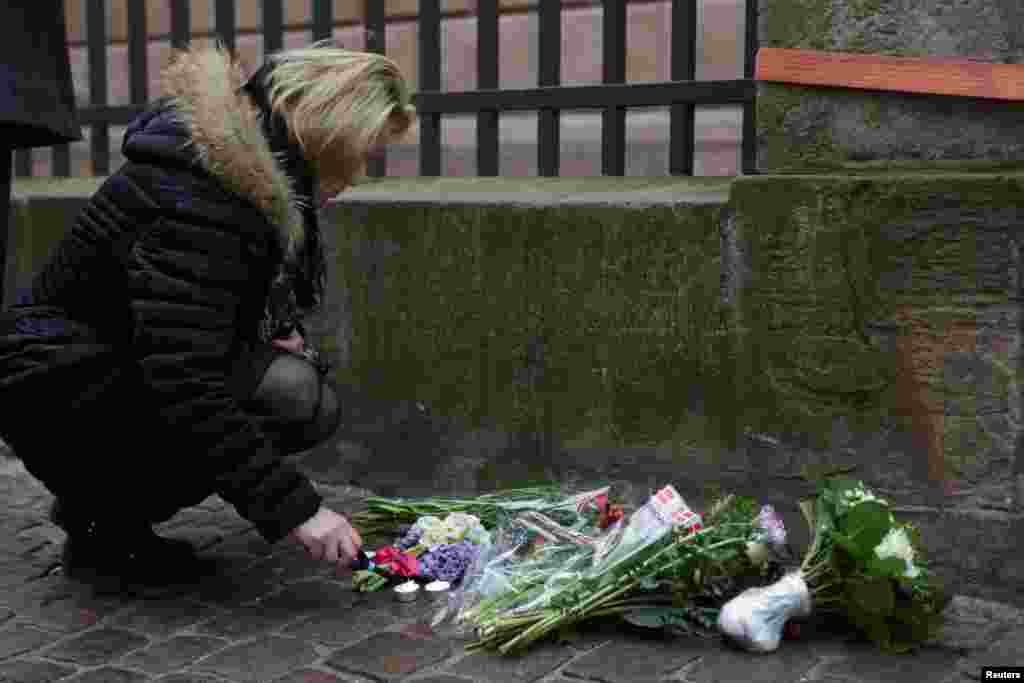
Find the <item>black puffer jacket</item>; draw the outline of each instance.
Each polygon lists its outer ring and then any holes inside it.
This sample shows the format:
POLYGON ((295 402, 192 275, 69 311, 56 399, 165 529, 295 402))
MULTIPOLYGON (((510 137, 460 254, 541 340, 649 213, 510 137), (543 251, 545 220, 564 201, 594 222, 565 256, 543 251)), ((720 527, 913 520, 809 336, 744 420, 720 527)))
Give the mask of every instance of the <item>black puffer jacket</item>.
MULTIPOLYGON (((173 443, 182 477, 174 482, 157 482, 157 486, 185 486, 193 498, 216 492, 254 523, 265 538, 275 542, 314 514, 322 500, 306 477, 284 459, 256 416, 245 410, 233 381, 246 376, 240 366, 267 342, 268 317, 287 315, 268 305, 274 282, 311 275, 295 255, 308 253, 312 217, 296 198, 297 179, 288 175, 281 151, 270 146, 251 98, 240 90, 240 76, 223 52, 198 50, 183 53, 165 73, 164 86, 170 96, 137 120, 126 133, 123 150, 128 163, 102 185, 33 283, 31 297, 5 313, 6 331, 0 329, 0 390, 9 399, 59 368, 107 357, 130 361, 173 443)), ((53 455, 31 452, 31 439, 14 437, 11 444, 26 463, 53 455)), ((19 431, 13 417, 0 415, 0 434, 19 431)), ((305 280, 306 300, 317 287, 305 280)), ((89 387, 72 387, 86 396, 89 387)))

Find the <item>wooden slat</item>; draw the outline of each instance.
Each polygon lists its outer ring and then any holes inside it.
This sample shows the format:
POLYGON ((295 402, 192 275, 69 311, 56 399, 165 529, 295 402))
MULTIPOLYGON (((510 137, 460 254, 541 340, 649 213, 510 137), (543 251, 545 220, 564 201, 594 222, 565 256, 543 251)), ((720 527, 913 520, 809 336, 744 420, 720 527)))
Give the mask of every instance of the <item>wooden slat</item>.
POLYGON ((780 48, 763 48, 758 51, 756 80, 816 86, 836 87, 921 94, 930 94, 1017 101, 1024 100, 1024 65, 994 64, 962 60, 899 57, 780 48))

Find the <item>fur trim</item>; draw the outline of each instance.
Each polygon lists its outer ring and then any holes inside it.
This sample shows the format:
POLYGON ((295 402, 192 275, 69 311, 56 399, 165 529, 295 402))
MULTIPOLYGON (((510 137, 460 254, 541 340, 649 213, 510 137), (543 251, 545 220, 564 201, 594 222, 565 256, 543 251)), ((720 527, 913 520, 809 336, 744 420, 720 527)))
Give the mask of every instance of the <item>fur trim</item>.
POLYGON ((278 227, 286 255, 293 257, 301 244, 304 234, 303 218, 296 204, 292 183, 277 161, 262 132, 258 111, 240 89, 244 81, 239 65, 221 48, 187 48, 177 52, 162 74, 162 86, 180 120, 187 128, 201 164, 233 191, 251 200, 278 227))

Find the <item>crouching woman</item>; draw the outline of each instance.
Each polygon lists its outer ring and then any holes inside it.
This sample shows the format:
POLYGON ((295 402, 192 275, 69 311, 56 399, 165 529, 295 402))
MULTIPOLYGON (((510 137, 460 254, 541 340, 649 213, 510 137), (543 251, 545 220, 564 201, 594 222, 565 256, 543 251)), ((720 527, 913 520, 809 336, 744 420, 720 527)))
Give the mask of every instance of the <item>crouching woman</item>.
POLYGON ((319 44, 276 54, 246 80, 231 57, 221 49, 188 49, 177 53, 162 75, 165 95, 130 125, 122 141, 126 163, 98 189, 18 302, 0 315, 0 435, 56 498, 51 518, 67 532, 65 562, 68 573, 114 575, 135 581, 163 582, 177 577, 194 556, 189 545, 157 535, 152 526, 216 493, 227 501, 271 543, 289 538, 305 547, 314 559, 348 563, 362 542, 345 517, 327 508, 309 480, 283 457, 325 441, 336 429, 344 408, 317 353, 307 341, 300 319, 322 301, 326 268, 316 211, 363 172, 371 150, 404 134, 415 118, 407 86, 395 63, 382 56, 319 44))

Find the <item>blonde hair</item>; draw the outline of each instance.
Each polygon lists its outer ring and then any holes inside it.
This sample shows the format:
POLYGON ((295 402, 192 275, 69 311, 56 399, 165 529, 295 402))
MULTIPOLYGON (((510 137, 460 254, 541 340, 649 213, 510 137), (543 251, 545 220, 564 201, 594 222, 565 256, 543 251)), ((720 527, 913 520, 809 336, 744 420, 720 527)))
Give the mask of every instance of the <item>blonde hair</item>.
POLYGON ((267 86, 268 98, 271 108, 284 116, 295 139, 306 158, 315 164, 323 175, 349 180, 372 147, 404 135, 411 126, 415 116, 407 84, 396 63, 383 55, 339 48, 329 41, 321 41, 309 47, 278 52, 270 57, 274 65, 267 86))

